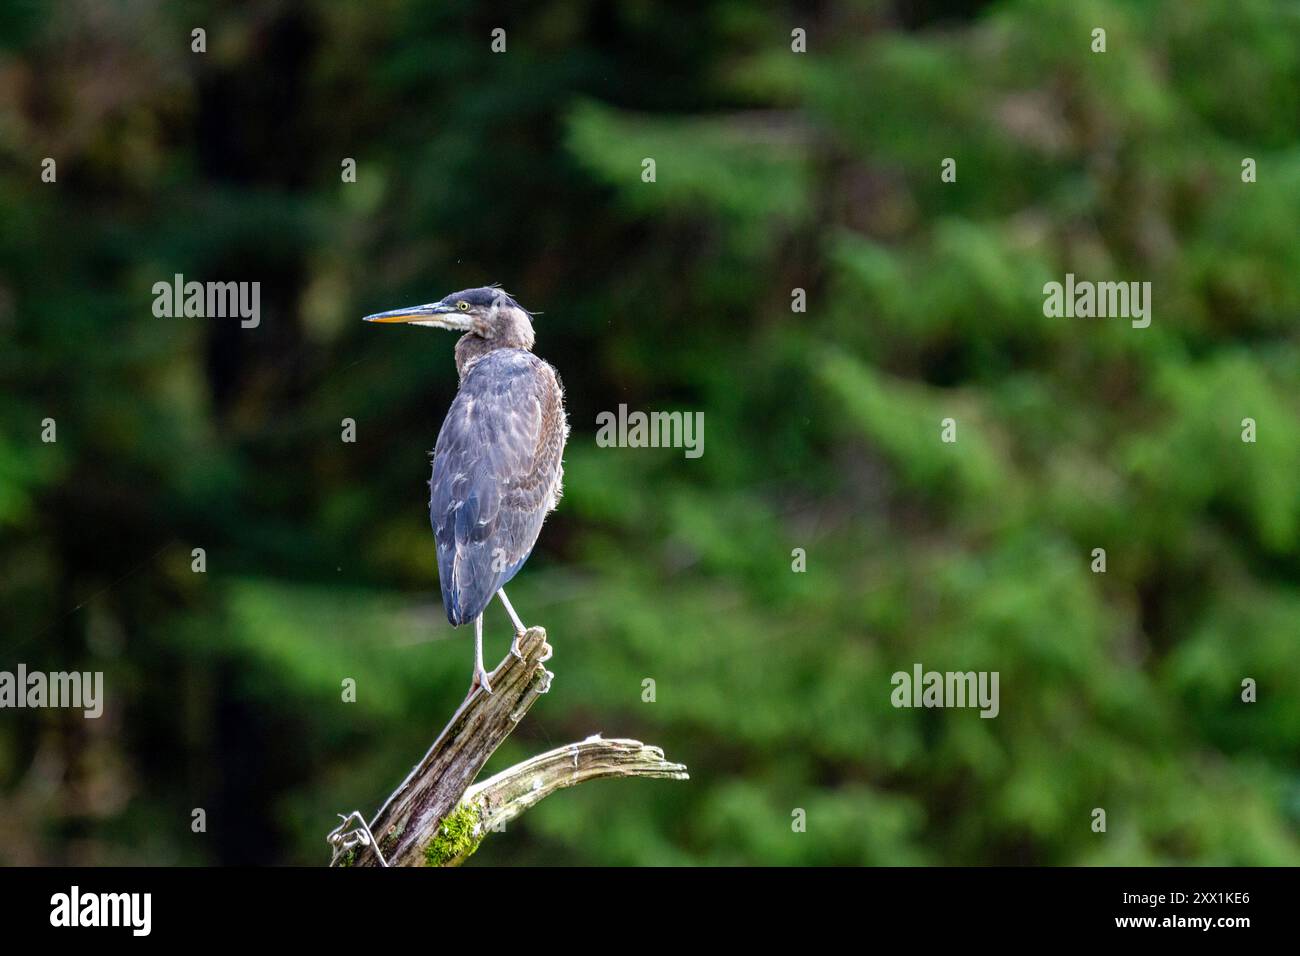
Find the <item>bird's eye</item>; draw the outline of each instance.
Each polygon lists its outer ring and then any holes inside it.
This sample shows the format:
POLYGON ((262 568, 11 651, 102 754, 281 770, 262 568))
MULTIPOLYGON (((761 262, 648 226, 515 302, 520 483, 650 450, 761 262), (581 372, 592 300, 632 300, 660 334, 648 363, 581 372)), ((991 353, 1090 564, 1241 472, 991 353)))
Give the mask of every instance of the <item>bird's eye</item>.
POLYGON ((463 300, 457 302, 457 308, 463 312, 468 310, 469 306, 467 302, 463 300))

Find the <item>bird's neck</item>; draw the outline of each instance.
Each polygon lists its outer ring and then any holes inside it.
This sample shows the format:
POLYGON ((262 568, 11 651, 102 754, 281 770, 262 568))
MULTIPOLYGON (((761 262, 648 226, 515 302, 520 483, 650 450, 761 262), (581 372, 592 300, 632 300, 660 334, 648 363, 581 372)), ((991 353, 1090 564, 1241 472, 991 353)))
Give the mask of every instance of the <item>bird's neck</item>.
POLYGON ((455 359, 459 376, 462 380, 471 365, 488 353, 503 348, 511 348, 531 351, 534 341, 531 326, 525 321, 521 323, 511 322, 499 327, 491 338, 486 338, 475 332, 467 333, 458 340, 455 349, 455 359))

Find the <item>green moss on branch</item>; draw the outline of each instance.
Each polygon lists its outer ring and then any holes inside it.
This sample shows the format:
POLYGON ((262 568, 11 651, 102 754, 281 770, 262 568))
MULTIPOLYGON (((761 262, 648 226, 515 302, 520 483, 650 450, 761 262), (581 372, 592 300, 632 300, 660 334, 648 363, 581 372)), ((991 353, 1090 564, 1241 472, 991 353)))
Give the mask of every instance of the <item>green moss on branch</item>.
POLYGON ((475 852, 483 836, 479 826, 480 820, 478 808, 473 802, 464 802, 456 806, 441 822, 434 837, 424 849, 425 865, 439 867, 459 864, 475 852))

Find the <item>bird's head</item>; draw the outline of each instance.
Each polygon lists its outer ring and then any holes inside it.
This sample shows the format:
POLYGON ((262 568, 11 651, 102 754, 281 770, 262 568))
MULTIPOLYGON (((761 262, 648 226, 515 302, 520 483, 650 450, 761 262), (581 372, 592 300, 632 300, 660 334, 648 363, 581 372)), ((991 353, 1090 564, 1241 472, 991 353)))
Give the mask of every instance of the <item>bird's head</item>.
POLYGON ((489 348, 533 348, 534 336, 530 314, 510 295, 499 287, 480 287, 453 293, 436 302, 374 314, 365 317, 365 321, 379 323, 401 323, 459 331, 481 338, 489 348))

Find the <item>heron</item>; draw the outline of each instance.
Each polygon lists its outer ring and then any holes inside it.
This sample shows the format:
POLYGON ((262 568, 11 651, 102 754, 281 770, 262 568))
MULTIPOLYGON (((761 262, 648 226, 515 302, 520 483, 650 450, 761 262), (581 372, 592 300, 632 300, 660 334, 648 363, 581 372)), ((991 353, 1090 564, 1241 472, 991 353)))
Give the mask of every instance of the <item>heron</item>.
POLYGON ((515 629, 510 652, 522 660, 519 642, 527 630, 503 590, 531 555, 546 515, 556 507, 562 491, 562 455, 569 431, 559 376, 552 366, 532 353, 534 337, 532 314, 501 288, 494 286, 462 290, 435 302, 365 316, 366 322, 407 324, 462 332, 454 351, 460 386, 439 432, 433 455, 429 505, 442 595, 447 618, 453 628, 472 621, 475 629, 475 665, 469 693, 492 691, 483 659, 483 613, 494 596, 499 598, 515 629))

